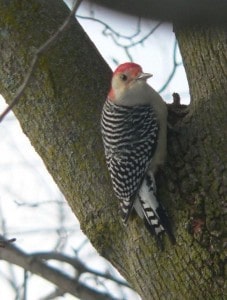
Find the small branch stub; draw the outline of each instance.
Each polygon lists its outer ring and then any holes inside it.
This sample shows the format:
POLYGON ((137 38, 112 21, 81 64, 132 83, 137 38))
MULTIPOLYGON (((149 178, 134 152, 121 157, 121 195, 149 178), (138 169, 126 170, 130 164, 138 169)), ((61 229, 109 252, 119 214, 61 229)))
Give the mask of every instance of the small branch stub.
POLYGON ((13 239, 3 240, 1 238, 0 243, 0 247, 3 248, 7 247, 8 245, 16 241, 16 238, 11 238, 13 239))
POLYGON ((174 126, 176 123, 187 115, 189 110, 188 109, 189 106, 187 105, 183 105, 180 103, 181 101, 180 95, 177 93, 175 92, 172 94, 173 98, 173 103, 169 104, 167 104, 168 110, 168 124, 172 126, 174 126))

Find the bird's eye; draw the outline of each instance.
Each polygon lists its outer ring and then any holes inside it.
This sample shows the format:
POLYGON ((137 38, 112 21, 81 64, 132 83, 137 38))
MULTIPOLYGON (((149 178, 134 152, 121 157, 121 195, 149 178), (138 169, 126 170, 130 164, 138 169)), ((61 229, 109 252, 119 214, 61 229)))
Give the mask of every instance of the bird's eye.
POLYGON ((125 74, 121 74, 120 77, 122 81, 126 81, 127 80, 127 76, 125 74))

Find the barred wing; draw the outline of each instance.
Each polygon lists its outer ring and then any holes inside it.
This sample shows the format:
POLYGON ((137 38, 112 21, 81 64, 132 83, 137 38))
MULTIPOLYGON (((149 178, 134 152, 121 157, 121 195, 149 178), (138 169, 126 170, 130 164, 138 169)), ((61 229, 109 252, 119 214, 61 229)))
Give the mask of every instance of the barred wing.
POLYGON ((148 166, 151 161, 156 148, 159 128, 156 116, 151 106, 147 105, 140 105, 132 107, 118 106, 107 100, 104 104, 101 123, 103 140, 107 164, 111 176, 113 187, 117 197, 122 200, 125 205, 123 206, 128 206, 131 198, 135 195, 139 188, 148 166))

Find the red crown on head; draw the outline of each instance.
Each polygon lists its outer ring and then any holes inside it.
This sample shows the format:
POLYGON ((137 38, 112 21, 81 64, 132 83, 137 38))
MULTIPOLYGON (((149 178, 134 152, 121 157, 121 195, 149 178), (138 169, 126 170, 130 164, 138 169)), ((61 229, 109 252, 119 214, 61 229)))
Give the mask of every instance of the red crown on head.
POLYGON ((124 63, 118 66, 114 72, 113 75, 117 74, 118 73, 124 73, 124 72, 129 70, 130 69, 134 69, 138 72, 136 73, 142 72, 142 70, 141 66, 135 63, 129 62, 125 62, 127 63, 124 63))

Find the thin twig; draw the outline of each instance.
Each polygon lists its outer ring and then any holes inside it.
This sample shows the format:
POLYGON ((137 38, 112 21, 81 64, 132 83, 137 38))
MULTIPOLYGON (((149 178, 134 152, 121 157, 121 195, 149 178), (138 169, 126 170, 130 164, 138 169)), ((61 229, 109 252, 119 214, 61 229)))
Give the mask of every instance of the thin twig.
POLYGON ((106 31, 105 36, 110 36, 115 44, 116 45, 121 48, 124 49, 125 53, 129 60, 129 61, 133 61, 133 58, 129 50, 134 47, 146 41, 157 29, 161 26, 162 22, 158 22, 149 32, 138 40, 139 41, 134 42, 132 37, 127 37, 129 38, 124 37, 124 39, 126 39, 130 40, 130 44, 126 45, 122 45, 122 43, 118 42, 119 37, 123 37, 118 34, 117 36, 114 32, 111 32, 111 31, 107 33, 106 31))
POLYGON ((118 38, 122 38, 127 40, 131 40, 139 35, 141 31, 140 28, 141 18, 138 19, 137 31, 131 35, 124 35, 120 33, 115 30, 109 25, 103 21, 94 17, 84 16, 80 15, 76 15, 76 16, 78 19, 82 19, 90 21, 96 22, 104 26, 104 28, 102 32, 104 36, 108 36, 108 30, 114 35, 118 37, 118 38))
POLYGON ((23 300, 27 300, 27 295, 28 281, 28 271, 24 269, 24 275, 23 290, 23 300))
POLYGON ((35 54, 31 62, 31 64, 22 84, 21 84, 16 93, 16 94, 11 103, 2 113, 0 116, 0 122, 3 122, 2 121, 6 115, 10 112, 15 105, 16 105, 23 94, 25 89, 30 82, 31 81, 32 75, 37 65, 38 61, 40 57, 59 37, 67 28, 70 23, 71 19, 74 18, 75 14, 79 7, 82 1, 83 0, 77 0, 74 5, 70 13, 64 22, 50 38, 36 50, 35 54))

